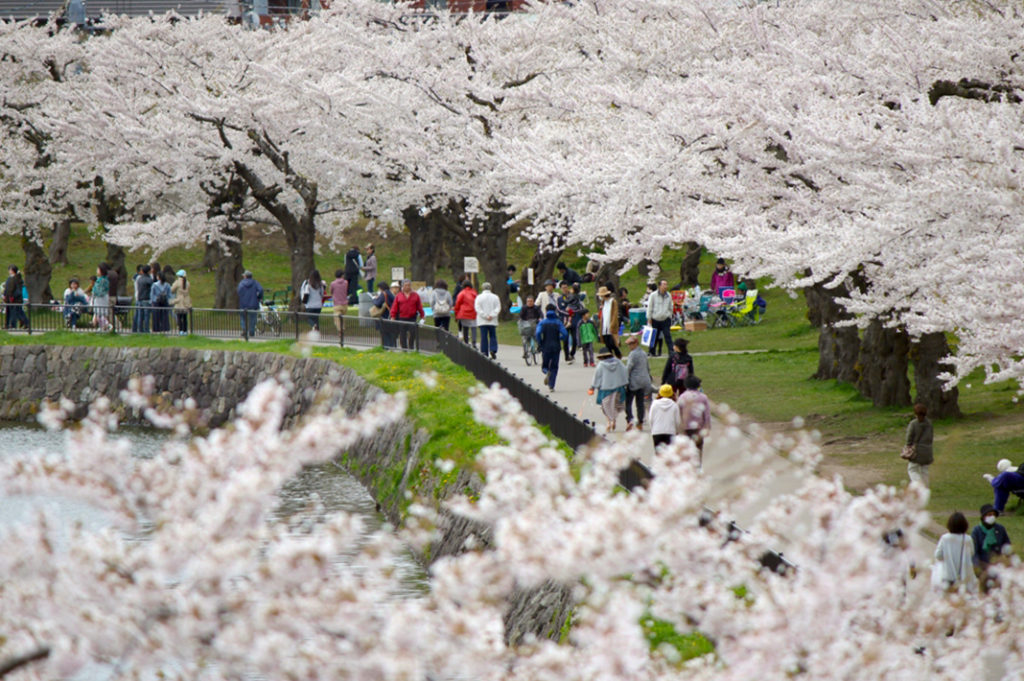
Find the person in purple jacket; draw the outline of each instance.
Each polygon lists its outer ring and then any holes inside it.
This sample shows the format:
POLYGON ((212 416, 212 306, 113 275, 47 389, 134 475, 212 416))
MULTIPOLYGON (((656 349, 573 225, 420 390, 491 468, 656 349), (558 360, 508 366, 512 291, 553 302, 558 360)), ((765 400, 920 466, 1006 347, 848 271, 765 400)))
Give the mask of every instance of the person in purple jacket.
POLYGON ((718 296, 722 288, 731 288, 735 286, 735 281, 734 276, 726 264, 724 258, 718 258, 713 274, 712 272, 710 287, 712 294, 718 296))

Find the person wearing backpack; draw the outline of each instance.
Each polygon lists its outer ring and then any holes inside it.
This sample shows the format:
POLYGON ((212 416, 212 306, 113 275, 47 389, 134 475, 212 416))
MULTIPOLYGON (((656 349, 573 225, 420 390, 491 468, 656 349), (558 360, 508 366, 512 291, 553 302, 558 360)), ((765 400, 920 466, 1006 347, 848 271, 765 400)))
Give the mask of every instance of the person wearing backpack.
POLYGON ((152 327, 152 332, 165 332, 170 330, 169 312, 171 292, 171 285, 165 280, 163 272, 158 272, 155 276, 154 282, 151 287, 152 327))
POLYGON ((548 304, 546 311, 546 317, 537 326, 535 337, 542 353, 542 370, 546 377, 545 382, 548 386, 549 392, 553 392, 558 371, 559 359, 562 342, 568 340, 568 332, 559 318, 555 304, 548 304))
POLYGON ((677 381, 684 381, 686 377, 695 374, 692 357, 687 353, 688 341, 681 337, 674 339, 673 344, 675 350, 671 353, 663 371, 662 380, 662 384, 676 385, 677 381))
POLYGON ((448 285, 446 281, 442 280, 436 280, 434 287, 434 302, 432 307, 432 311, 434 322, 434 326, 450 331, 450 320, 454 305, 454 300, 448 290, 448 285))

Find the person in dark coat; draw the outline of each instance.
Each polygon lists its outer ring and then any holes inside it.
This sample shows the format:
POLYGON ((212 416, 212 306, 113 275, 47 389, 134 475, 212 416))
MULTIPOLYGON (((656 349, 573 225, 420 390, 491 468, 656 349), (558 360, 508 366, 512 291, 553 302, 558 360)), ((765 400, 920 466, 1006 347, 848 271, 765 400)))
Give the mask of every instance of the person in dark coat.
POLYGON ((973 528, 971 535, 974 545, 974 566, 983 591, 987 591, 998 584, 996 575, 989 572, 989 568, 992 563, 1004 561, 1008 555, 1012 553, 1010 538, 1004 526, 996 522, 999 513, 992 504, 985 504, 980 509, 981 523, 973 528))
POLYGON ((17 266, 12 264, 9 268, 9 276, 4 283, 4 299, 6 316, 5 323, 5 328, 15 328, 20 325, 23 329, 28 327, 28 320, 25 314, 23 292, 24 282, 17 266))
POLYGON ((243 336, 251 337, 255 335, 257 317, 264 294, 264 290, 258 281, 254 279, 252 271, 246 270, 241 281, 238 286, 238 303, 243 336))
POLYGON ((563 262, 559 262, 556 266, 560 273, 560 280, 571 285, 573 284, 582 283, 582 278, 576 271, 569 267, 563 262))
POLYGON ((545 318, 537 326, 535 336, 542 354, 542 370, 546 377, 545 382, 548 386, 550 392, 554 391, 558 370, 561 342, 568 340, 568 331, 560 320, 555 305, 548 304, 545 318))
POLYGON ((933 429, 932 422, 926 417, 927 409, 925 405, 919 403, 914 406, 915 419, 907 426, 905 445, 914 445, 914 454, 908 461, 908 475, 913 482, 917 482, 928 488, 929 482, 928 468, 933 461, 933 429))
POLYGON ((348 305, 354 305, 358 304, 358 297, 357 293, 359 276, 364 263, 358 246, 353 246, 345 255, 344 273, 345 277, 348 282, 348 305))
POLYGON ((681 337, 675 339, 673 343, 674 351, 670 354, 663 371, 661 384, 676 385, 677 381, 684 380, 687 376, 694 375, 694 371, 693 358, 687 353, 688 341, 681 337))

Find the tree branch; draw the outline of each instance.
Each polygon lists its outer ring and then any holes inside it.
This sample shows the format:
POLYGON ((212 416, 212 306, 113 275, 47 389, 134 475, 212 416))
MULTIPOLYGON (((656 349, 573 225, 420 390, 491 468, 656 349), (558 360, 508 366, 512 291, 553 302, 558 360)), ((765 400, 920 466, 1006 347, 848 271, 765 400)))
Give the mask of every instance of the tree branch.
POLYGON ((46 646, 42 646, 33 651, 20 656, 11 657, 0 662, 0 678, 9 673, 29 664, 36 661, 47 658, 51 652, 50 648, 46 646))

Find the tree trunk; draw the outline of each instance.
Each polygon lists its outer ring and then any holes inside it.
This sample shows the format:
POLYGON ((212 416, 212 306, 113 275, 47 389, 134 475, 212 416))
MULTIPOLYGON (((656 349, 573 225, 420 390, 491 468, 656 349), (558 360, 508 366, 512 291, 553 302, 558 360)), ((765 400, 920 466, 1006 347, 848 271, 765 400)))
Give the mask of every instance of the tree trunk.
POLYGON ((820 380, 829 380, 833 379, 852 383, 858 379, 857 364, 860 348, 860 341, 857 329, 852 326, 837 326, 838 322, 851 319, 838 299, 848 297, 847 289, 842 286, 830 289, 818 284, 804 289, 805 298, 808 308, 808 318, 812 325, 819 328, 818 350, 819 354, 818 368, 813 378, 820 380))
POLYGON ((315 230, 312 214, 305 214, 286 229, 285 233, 289 248, 289 257, 291 268, 291 275, 292 297, 288 308, 294 311, 298 311, 301 305, 299 294, 301 286, 315 267, 314 253, 315 239, 315 230))
POLYGON ((215 291, 214 308, 232 310, 238 308, 238 298, 237 287, 242 278, 244 270, 243 262, 242 229, 238 224, 232 224, 220 230, 226 238, 219 243, 207 243, 207 254, 211 249, 211 244, 217 255, 214 264, 215 279, 216 285, 215 291))
POLYGON ((67 218, 62 220, 57 221, 54 226, 53 235, 49 253, 49 258, 51 265, 61 264, 65 265, 69 264, 67 251, 69 243, 71 227, 71 220, 67 218))
POLYGON ((911 358, 914 362, 914 380, 916 388, 916 402, 926 405, 930 418, 957 418, 963 416, 958 406, 958 389, 954 387, 947 391, 943 389, 943 382, 938 377, 944 370, 941 364, 942 360, 950 355, 950 350, 944 333, 936 332, 922 335, 920 339, 911 346, 911 358))
POLYGON ((529 294, 536 297, 543 288, 543 283, 548 279, 554 279, 555 268, 563 253, 563 249, 548 250, 545 245, 540 244, 535 251, 528 266, 534 270, 534 285, 527 284, 527 273, 525 267, 521 274, 520 283, 520 296, 524 301, 529 294))
POLYGON ((508 274, 507 250, 508 230, 506 226, 510 216, 498 210, 488 211, 486 219, 474 223, 473 227, 474 235, 467 235, 467 241, 471 240, 472 245, 479 260, 482 280, 490 283, 492 292, 503 302, 499 320, 512 319, 508 310, 510 302, 507 282, 508 274))
POLYGON ((106 243, 106 256, 105 261, 111 269, 118 273, 117 291, 111 291, 111 296, 127 296, 127 284, 128 278, 127 269, 125 265, 126 255, 123 247, 115 244, 106 243))
POLYGON ((595 290, 603 285, 607 287, 614 292, 617 296, 620 285, 620 277, 617 272, 625 264, 625 260, 617 260, 606 262, 602 264, 595 276, 595 290))
POLYGON ((884 327, 881 321, 873 320, 864 332, 858 361, 859 375, 856 384, 861 394, 870 399, 875 406, 911 406, 910 387, 908 376, 909 338, 904 329, 884 327))
MULTIPOLYGON (((445 244, 445 223, 453 219, 447 210, 435 209, 425 215, 421 214, 419 207, 411 206, 402 210, 403 219, 410 236, 410 270, 406 275, 413 280, 427 282, 432 285, 440 268, 445 244)), ((458 264, 461 272, 461 263, 458 264)))
POLYGON ((50 284, 52 269, 49 259, 41 244, 32 236, 23 231, 22 236, 22 247, 25 254, 25 262, 23 274, 24 283, 28 291, 29 298, 27 302, 34 304, 49 303, 53 298, 50 284))
POLYGON ((702 252, 702 247, 700 243, 690 241, 685 244, 686 251, 680 266, 680 282, 682 286, 688 288, 698 285, 700 257, 702 252))

